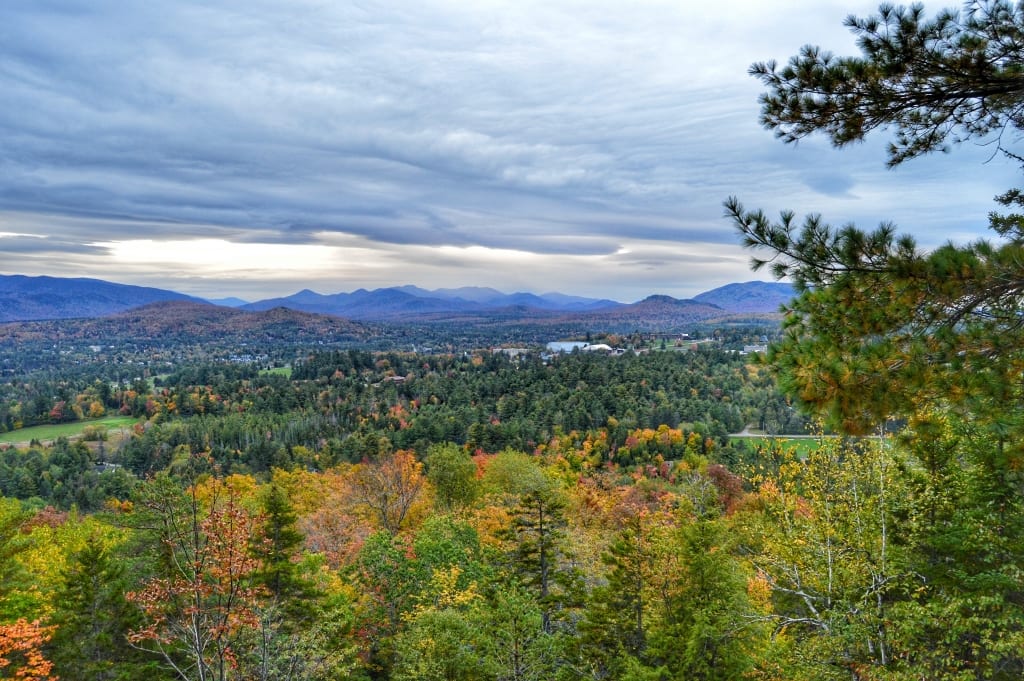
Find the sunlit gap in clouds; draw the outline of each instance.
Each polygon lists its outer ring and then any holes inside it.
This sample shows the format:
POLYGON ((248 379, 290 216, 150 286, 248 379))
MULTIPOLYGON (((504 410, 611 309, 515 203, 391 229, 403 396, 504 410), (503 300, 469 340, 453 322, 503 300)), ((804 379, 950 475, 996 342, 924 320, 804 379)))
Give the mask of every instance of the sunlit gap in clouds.
POLYGON ((219 239, 161 240, 139 239, 107 242, 99 245, 109 249, 111 259, 124 264, 161 266, 195 272, 238 273, 259 271, 268 276, 290 276, 297 272, 309 273, 319 271, 328 272, 340 265, 339 249, 323 245, 289 244, 237 243, 219 239))

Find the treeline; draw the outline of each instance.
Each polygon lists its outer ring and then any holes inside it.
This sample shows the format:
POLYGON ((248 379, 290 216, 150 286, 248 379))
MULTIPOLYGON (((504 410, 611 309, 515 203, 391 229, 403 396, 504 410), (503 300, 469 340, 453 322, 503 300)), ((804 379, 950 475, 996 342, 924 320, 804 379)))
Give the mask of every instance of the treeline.
POLYGON ((577 353, 546 362, 537 357, 513 359, 501 354, 443 356, 351 351, 313 355, 294 366, 290 377, 275 373, 246 376, 212 367, 186 369, 162 378, 141 406, 146 423, 108 459, 142 475, 167 468, 177 447, 207 452, 225 472, 266 474, 272 467, 321 469, 343 462, 355 462, 401 448, 422 453, 432 444, 449 441, 472 451, 496 452, 509 447, 532 453, 549 446, 582 448, 589 441, 603 460, 626 465, 646 461, 656 454, 675 460, 685 447, 654 452, 643 432, 665 427, 680 431, 683 442, 695 433, 705 452, 715 448, 724 462, 737 459, 727 434, 741 430, 749 422, 804 432, 804 421, 786 403, 769 378, 750 371, 748 358, 714 350, 607 357, 577 353))

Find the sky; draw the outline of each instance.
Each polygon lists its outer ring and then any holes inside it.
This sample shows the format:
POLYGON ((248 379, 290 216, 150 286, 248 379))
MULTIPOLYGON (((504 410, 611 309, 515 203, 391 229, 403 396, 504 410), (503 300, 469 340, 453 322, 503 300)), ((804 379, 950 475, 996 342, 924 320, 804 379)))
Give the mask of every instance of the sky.
POLYGON ((237 296, 250 300, 287 295, 307 287, 323 294, 407 284, 429 288, 485 285, 507 292, 562 293, 631 302, 655 293, 685 298, 730 282, 770 278, 754 272, 721 203, 735 194, 746 207, 822 214, 828 221, 869 227, 891 220, 926 247, 983 236, 993 196, 1016 184, 1018 167, 974 143, 886 170, 883 134, 840 151, 818 136, 787 146, 758 124, 760 84, 746 72, 753 61, 786 60, 808 42, 841 54, 857 54, 853 38, 841 23, 847 14, 870 15, 878 3, 858 0, 736 0, 721 4, 685 0, 149 0, 3 0, 0 4, 0 273, 94 278, 171 289, 208 298, 237 296))

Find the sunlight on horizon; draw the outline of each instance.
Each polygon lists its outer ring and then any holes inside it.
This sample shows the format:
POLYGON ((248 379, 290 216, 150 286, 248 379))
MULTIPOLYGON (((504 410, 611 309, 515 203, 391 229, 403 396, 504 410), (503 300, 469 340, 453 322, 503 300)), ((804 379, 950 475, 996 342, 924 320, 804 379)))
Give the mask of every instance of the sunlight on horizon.
POLYGON ((291 271, 329 270, 337 266, 338 249, 328 246, 314 245, 252 243, 235 243, 220 239, 202 239, 161 241, 146 239, 109 242, 95 245, 109 248, 112 260, 138 265, 143 264, 193 268, 197 270, 208 270, 214 267, 218 273, 260 270, 280 272, 291 271))

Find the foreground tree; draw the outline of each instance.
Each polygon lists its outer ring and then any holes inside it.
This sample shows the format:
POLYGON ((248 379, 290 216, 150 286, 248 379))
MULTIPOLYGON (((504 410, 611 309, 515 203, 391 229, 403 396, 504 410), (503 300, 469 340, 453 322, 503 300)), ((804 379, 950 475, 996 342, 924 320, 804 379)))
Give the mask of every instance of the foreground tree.
POLYGON ((572 628, 571 622, 575 617, 574 610, 581 604, 580 575, 573 559, 567 537, 567 498, 560 481, 541 468, 528 454, 507 449, 491 461, 485 474, 485 484, 497 491, 509 505, 509 524, 496 533, 507 545, 509 570, 521 581, 521 585, 534 595, 542 613, 542 628, 545 634, 551 634, 558 628, 572 628))
POLYGON ((762 123, 788 143, 817 132, 825 132, 837 147, 861 140, 876 128, 895 127, 896 135, 889 148, 889 165, 943 148, 948 143, 1024 127, 1021 99, 1024 87, 1024 6, 1005 0, 970 0, 962 12, 947 10, 928 20, 920 3, 907 8, 883 3, 878 15, 866 18, 848 17, 845 24, 855 33, 862 55, 858 57, 837 57, 815 46, 807 46, 782 69, 773 61, 754 64, 749 70, 770 88, 762 97, 762 123))
MULTIPOLYGON (((871 486, 856 485, 863 514, 826 490, 804 485, 799 494, 817 511, 806 517, 794 507, 790 522, 816 526, 826 548, 843 540, 874 560, 856 559, 825 572, 827 590, 804 581, 814 573, 786 571, 785 564, 809 563, 794 540, 767 542, 759 553, 763 577, 774 591, 773 611, 791 648, 781 654, 817 674, 830 664, 841 677, 1019 679, 1024 667, 1021 651, 1024 615, 1017 576, 1024 567, 1024 547, 1018 538, 1024 522, 1022 467, 1024 463, 1024 397, 1020 377, 1024 371, 1024 215, 990 215, 990 225, 1000 239, 920 251, 913 239, 886 223, 872 231, 830 225, 814 214, 799 222, 790 211, 773 220, 731 198, 725 209, 747 246, 759 251, 752 265, 793 280, 801 295, 788 307, 783 336, 767 353, 784 390, 808 411, 822 415, 830 425, 854 436, 870 433, 894 416, 909 422, 900 440, 909 455, 900 466, 898 505, 867 503, 871 486), (827 517, 857 519, 858 534, 852 535, 827 517), (878 525, 891 512, 901 522, 878 525), (845 583, 849 586, 833 597, 828 589, 845 583)), ((840 147, 878 128, 896 128, 888 159, 890 166, 969 138, 984 141, 1018 162, 1024 159, 1002 144, 1024 126, 1024 6, 1001 0, 971 0, 962 12, 946 11, 929 21, 920 6, 898 9, 884 4, 876 17, 848 19, 863 54, 840 59, 811 46, 780 70, 774 63, 756 64, 750 70, 770 88, 762 98, 762 122, 788 142, 821 131, 840 147)), ((1024 193, 1012 189, 996 199, 1012 209, 1024 205, 1024 193)), ((847 485, 853 459, 847 459, 832 479, 847 485)), ((897 477, 886 484, 895 492, 897 477)))
POLYGON ((124 557, 117 554, 110 542, 94 535, 86 546, 71 555, 61 575, 61 582, 55 598, 55 611, 51 620, 56 627, 51 644, 52 658, 60 677, 66 681, 99 681, 138 678, 144 675, 154 679, 155 665, 129 643, 129 633, 141 625, 141 612, 125 598, 129 587, 128 564, 124 557))
POLYGON ((129 593, 128 598, 140 607, 146 622, 129 636, 134 645, 158 654, 183 681, 224 681, 230 677, 237 660, 236 643, 243 632, 260 626, 255 608, 264 591, 256 582, 258 561, 249 553, 258 520, 243 509, 235 489, 214 478, 206 487, 207 500, 195 484, 184 492, 167 476, 159 476, 140 490, 136 502, 138 526, 156 534, 160 551, 160 574, 146 581, 142 589, 129 593))
POLYGON ((743 539, 743 549, 756 573, 755 585, 767 607, 759 618, 770 627, 773 644, 756 671, 756 679, 848 679, 887 673, 908 653, 892 640, 893 604, 905 598, 905 591, 920 587, 913 567, 909 566, 905 547, 914 542, 912 525, 897 519, 911 493, 906 475, 889 443, 872 440, 854 444, 830 438, 801 459, 792 451, 782 453, 781 464, 751 477, 758 490, 733 520, 743 539))
MULTIPOLYGON (((911 413, 927 405, 950 405, 972 411, 1000 411, 1005 418, 1021 397, 1018 382, 1024 350, 1024 317, 1019 313, 1024 290, 1024 216, 992 215, 991 225, 1003 240, 946 246, 924 254, 910 235, 898 235, 890 223, 868 232, 852 226, 834 227, 813 214, 800 223, 790 211, 773 221, 760 211, 747 211, 735 197, 726 201, 726 212, 748 246, 760 252, 753 261, 754 270, 769 265, 776 278, 791 277, 801 294, 788 310, 783 341, 768 352, 785 390, 847 432, 865 433, 890 416, 911 413)), ((1001 146, 1000 131, 1024 126, 1024 7, 1000 0, 975 0, 961 13, 947 11, 928 22, 920 5, 905 10, 883 5, 877 17, 847 20, 859 39, 862 57, 839 59, 810 46, 780 71, 771 61, 751 68, 770 89, 762 98, 762 121, 789 142, 821 130, 838 146, 861 138, 874 127, 895 126, 898 133, 889 154, 891 165, 941 147, 945 141, 984 138, 1001 146)), ((1015 189, 998 198, 1007 206, 1021 206, 1024 196, 1015 189)), ((1018 418, 1001 424, 1019 430, 1018 418)))
POLYGON ((31 514, 24 510, 21 503, 15 499, 0 498, 0 620, 5 621, 23 618, 34 617, 31 600, 25 598, 25 592, 31 590, 31 578, 22 561, 23 555, 33 547, 28 534, 25 530, 27 521, 31 518, 31 514))

